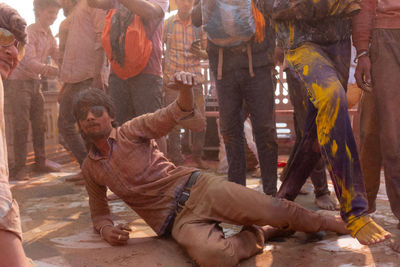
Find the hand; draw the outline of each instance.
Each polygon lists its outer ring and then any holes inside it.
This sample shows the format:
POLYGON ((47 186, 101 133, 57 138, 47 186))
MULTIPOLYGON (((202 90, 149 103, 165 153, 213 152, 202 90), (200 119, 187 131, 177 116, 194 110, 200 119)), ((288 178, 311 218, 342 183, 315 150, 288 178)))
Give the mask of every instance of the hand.
POLYGON ((103 227, 102 233, 104 240, 113 246, 119 246, 126 245, 128 240, 129 240, 129 232, 132 230, 126 225, 125 225, 120 224, 116 226, 108 225, 103 227))
POLYGON ((198 84, 196 75, 192 73, 181 71, 182 72, 177 72, 171 77, 170 81, 167 85, 168 89, 179 90, 188 90, 192 88, 194 86, 198 84))
POLYGON ((58 67, 53 66, 49 65, 46 65, 44 72, 44 74, 43 75, 48 78, 52 79, 56 78, 59 72, 59 71, 58 67))
POLYGON ((105 86, 103 82, 102 77, 101 75, 97 75, 93 77, 92 86, 94 88, 96 88, 104 91, 105 90, 105 86))
POLYGON ((276 45, 274 52, 273 61, 274 59, 274 65, 277 66, 282 66, 282 65, 284 61, 284 52, 282 48, 277 46, 276 45))
POLYGON ((191 53, 199 58, 204 60, 208 59, 208 55, 206 51, 201 49, 201 40, 196 40, 198 41, 193 42, 189 50, 191 53))
POLYGON ((365 91, 370 92, 372 91, 371 67, 370 59, 369 56, 365 55, 366 56, 361 56, 358 60, 358 61, 355 73, 355 77, 358 87, 365 91))

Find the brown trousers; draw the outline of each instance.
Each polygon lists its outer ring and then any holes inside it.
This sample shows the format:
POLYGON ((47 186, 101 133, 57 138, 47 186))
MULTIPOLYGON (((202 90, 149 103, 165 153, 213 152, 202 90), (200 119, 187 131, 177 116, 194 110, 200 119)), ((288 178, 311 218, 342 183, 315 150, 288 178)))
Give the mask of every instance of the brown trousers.
POLYGON ((6 101, 10 101, 11 103, 13 118, 13 127, 14 157, 15 161, 14 168, 15 173, 24 167, 26 163, 27 149, 29 126, 31 123, 32 131, 32 139, 35 156, 35 163, 39 165, 45 165, 45 128, 44 105, 44 97, 40 87, 40 81, 31 79, 32 80, 7 80, 5 83, 5 87, 8 92, 6 101))
POLYGON ((360 127, 360 157, 370 209, 371 211, 375 210, 375 202, 380 183, 380 169, 382 163, 384 167, 385 179, 387 193, 392 210, 395 216, 400 220, 400 117, 397 111, 400 105, 400 98, 399 87, 400 80, 399 76, 400 70, 400 29, 375 29, 373 33, 371 48, 371 59, 373 86, 373 93, 364 93, 361 102, 360 127))
POLYGON ((172 231, 172 236, 200 266, 235 266, 242 260, 262 251, 264 244, 263 232, 258 226, 270 225, 275 227, 307 232, 317 232, 325 229, 324 217, 314 212, 308 210, 293 202, 272 197, 218 177, 202 173, 193 187, 190 196, 183 209, 176 217, 172 231), (217 225, 222 222, 245 226, 241 232, 225 239, 222 229, 217 225))

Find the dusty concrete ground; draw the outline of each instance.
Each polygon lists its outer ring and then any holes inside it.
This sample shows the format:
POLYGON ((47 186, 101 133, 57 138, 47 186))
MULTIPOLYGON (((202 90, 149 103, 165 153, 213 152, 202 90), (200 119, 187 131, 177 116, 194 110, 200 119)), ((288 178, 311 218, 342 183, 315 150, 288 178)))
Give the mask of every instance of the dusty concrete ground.
MULTIPOLYGON (((28 256, 32 258, 37 266, 41 267, 64 266, 105 266, 174 267, 197 266, 172 239, 156 237, 154 232, 131 210, 120 199, 109 202, 116 223, 129 223, 133 228, 128 245, 123 247, 112 247, 100 239, 99 235, 93 232, 88 205, 88 197, 84 187, 65 181, 65 176, 78 171, 78 167, 75 163, 63 164, 63 172, 37 176, 27 181, 11 182, 13 194, 18 201, 20 206, 24 240, 23 245, 28 256)), ((240 263, 240 267, 265 266, 339 266, 343 267, 364 266, 378 266, 391 267, 400 266, 400 254, 395 253, 385 244, 369 247, 360 245, 357 241, 349 236, 338 236, 332 233, 322 233, 312 236, 301 233, 297 233, 292 237, 265 244, 264 252, 240 263)), ((400 236, 400 230, 396 229, 397 220, 391 213, 382 178, 377 204, 377 211, 372 217, 395 235, 400 236)), ((305 188, 310 194, 303 196, 299 196, 296 201, 313 210, 317 210, 314 201, 313 189, 311 183, 306 183, 305 188)), ((259 189, 260 179, 249 178, 247 183, 250 188, 259 189)))

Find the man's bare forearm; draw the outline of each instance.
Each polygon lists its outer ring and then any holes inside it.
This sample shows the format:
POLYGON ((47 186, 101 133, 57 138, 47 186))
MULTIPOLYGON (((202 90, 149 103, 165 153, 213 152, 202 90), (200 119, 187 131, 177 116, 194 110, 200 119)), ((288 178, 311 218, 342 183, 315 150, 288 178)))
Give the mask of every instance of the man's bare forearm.
POLYGON ((93 8, 97 8, 107 10, 113 8, 113 2, 110 0, 87 0, 88 5, 93 8))
POLYGON ((155 19, 157 18, 161 19, 164 15, 162 8, 158 5, 145 0, 118 0, 118 1, 131 11, 133 12, 145 20, 155 19))

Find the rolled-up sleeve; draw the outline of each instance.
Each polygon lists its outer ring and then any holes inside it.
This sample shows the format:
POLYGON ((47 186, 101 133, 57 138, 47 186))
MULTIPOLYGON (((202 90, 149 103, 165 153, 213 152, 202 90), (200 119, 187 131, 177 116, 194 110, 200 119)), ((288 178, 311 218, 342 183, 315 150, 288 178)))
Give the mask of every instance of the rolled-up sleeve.
POLYGON ((121 133, 131 139, 140 138, 157 139, 166 135, 178 124, 185 128, 195 131, 201 131, 205 129, 206 124, 203 116, 196 106, 191 112, 183 111, 178 105, 176 101, 172 103, 164 108, 160 109, 153 113, 145 114, 135 118, 121 126, 121 133))
POLYGON ((353 22, 352 20, 353 26, 352 35, 353 43, 356 48, 358 53, 362 51, 368 51, 373 27, 376 10, 376 0, 364 0, 360 2, 361 8, 361 12, 353 17, 353 22))
POLYGON ((108 187, 97 184, 92 178, 88 165, 86 164, 82 165, 82 170, 85 180, 86 189, 88 193, 89 197, 89 204, 92 222, 94 228, 98 233, 103 225, 113 225, 113 223, 108 203, 106 196, 107 188, 108 187))

